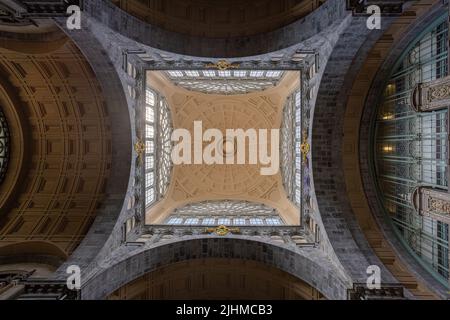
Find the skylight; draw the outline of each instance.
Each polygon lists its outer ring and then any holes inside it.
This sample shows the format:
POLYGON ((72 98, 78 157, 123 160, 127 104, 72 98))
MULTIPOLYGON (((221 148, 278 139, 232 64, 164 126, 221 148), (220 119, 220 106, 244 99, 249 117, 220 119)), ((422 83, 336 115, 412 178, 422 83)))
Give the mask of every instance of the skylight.
POLYGON ((195 91, 212 94, 223 94, 227 95, 238 94, 242 94, 264 90, 276 86, 284 75, 284 71, 272 70, 200 70, 172 70, 166 72, 166 76, 176 85, 191 91, 195 91))

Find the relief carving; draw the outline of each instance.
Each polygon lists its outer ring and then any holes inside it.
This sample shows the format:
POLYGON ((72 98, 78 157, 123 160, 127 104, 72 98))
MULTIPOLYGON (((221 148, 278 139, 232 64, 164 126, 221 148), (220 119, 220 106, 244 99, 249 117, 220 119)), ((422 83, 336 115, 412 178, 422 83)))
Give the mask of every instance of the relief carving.
POLYGON ((450 195, 447 191, 443 190, 434 189, 429 187, 418 187, 412 194, 412 203, 418 214, 429 217, 438 221, 449 224, 450 222, 450 195))
POLYGON ((450 202, 438 199, 430 198, 429 201, 429 208, 434 211, 442 213, 450 214, 450 202))
POLYGON ((424 112, 436 110, 449 107, 450 102, 450 76, 442 78, 426 83, 418 83, 412 92, 411 97, 411 104, 416 112, 424 112))

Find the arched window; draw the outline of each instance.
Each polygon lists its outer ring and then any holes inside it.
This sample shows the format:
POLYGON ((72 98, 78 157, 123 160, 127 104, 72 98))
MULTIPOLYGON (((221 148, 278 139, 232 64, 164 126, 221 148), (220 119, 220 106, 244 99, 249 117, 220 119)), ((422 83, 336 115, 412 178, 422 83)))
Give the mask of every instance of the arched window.
POLYGON ((0 110, 0 183, 2 182, 5 176, 7 168, 9 158, 9 154, 10 140, 9 131, 5 116, 4 115, 1 109, 0 110))
POLYGON ((425 185, 431 188, 444 191, 448 191, 448 168, 447 164, 448 154, 448 108, 427 112, 416 112, 412 105, 411 94, 418 83, 426 83, 447 76, 448 72, 447 32, 447 23, 443 17, 429 30, 418 38, 404 53, 395 66, 385 89, 384 100, 378 111, 376 122, 375 153, 375 163, 379 192, 389 220, 393 223, 394 229, 405 244, 426 267, 433 271, 438 279, 447 284, 449 276, 449 225, 420 214, 415 210, 411 200, 412 194, 417 187, 425 185))
POLYGON ((301 200, 301 167, 302 157, 300 149, 301 141, 301 94, 300 89, 296 89, 287 99, 283 111, 283 116, 281 128, 281 171, 284 187, 289 199, 293 201, 298 206, 300 206, 301 200))
POLYGON ((170 180, 172 165, 171 156, 172 142, 171 144, 172 123, 169 108, 164 97, 150 88, 146 88, 145 109, 145 163, 144 167, 145 179, 145 203, 146 208, 164 196, 168 188, 170 180))

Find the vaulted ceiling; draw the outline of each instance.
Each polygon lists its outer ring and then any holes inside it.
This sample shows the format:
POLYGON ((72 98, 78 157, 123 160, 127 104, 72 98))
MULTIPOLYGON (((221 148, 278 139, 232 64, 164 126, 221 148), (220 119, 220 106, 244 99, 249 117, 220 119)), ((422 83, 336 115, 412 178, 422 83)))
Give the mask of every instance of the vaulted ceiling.
POLYGON ((22 47, 27 49, 26 45, 0 47, 0 68, 1 72, 0 93, 0 105, 6 116, 11 131, 11 161, 4 181, 0 186, 0 256, 31 254, 56 256, 63 259, 75 249, 87 232, 95 217, 96 211, 102 201, 111 163, 110 125, 101 88, 89 64, 74 43, 60 34, 54 42, 34 42, 35 52, 23 52, 22 47))
MULTIPOLYGON (((212 165, 202 164, 183 164, 174 166, 171 183, 164 199, 154 207, 147 212, 147 222, 161 222, 175 208, 190 203, 208 200, 222 200, 226 199, 243 200, 264 203, 278 210, 287 224, 297 224, 299 220, 299 210, 288 199, 282 183, 280 171, 274 175, 261 175, 259 170, 263 167, 259 161, 257 165, 245 164, 216 164, 212 165)), ((299 77, 298 72, 288 72, 278 86, 259 92, 227 96, 189 91, 173 84, 161 72, 149 72, 147 84, 162 93, 166 98, 171 110, 174 128, 184 128, 190 130, 194 137, 193 126, 194 121, 202 121, 203 131, 214 127, 225 133, 225 129, 263 129, 280 128, 283 107, 287 97, 299 84, 299 77)))
POLYGON ((249 0, 245 1, 237 0, 217 0, 213 1, 201 0, 112 0, 112 2, 125 11, 138 18, 152 25, 174 32, 196 36, 211 37, 233 37, 253 35, 272 31, 289 24, 305 16, 322 4, 324 0, 249 0))

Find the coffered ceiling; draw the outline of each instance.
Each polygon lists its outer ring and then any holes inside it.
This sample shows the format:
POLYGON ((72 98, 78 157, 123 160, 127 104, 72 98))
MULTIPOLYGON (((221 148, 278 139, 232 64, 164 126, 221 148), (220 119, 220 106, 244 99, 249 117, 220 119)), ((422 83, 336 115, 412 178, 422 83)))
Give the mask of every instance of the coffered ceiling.
POLYGON ((83 238, 95 218, 96 210, 100 205, 109 171, 111 158, 110 125, 101 88, 88 63, 74 43, 65 38, 65 41, 50 44, 44 41, 38 53, 26 53, 0 47, 0 60, 1 78, 0 102, 10 126, 11 142, 11 162, 4 181, 0 186, 0 255, 30 254, 55 255, 64 258, 74 250, 83 238))

